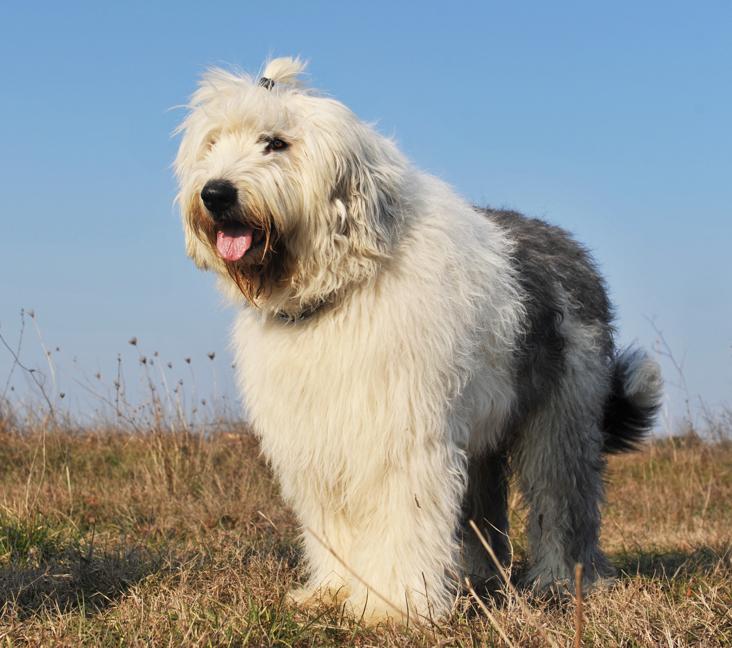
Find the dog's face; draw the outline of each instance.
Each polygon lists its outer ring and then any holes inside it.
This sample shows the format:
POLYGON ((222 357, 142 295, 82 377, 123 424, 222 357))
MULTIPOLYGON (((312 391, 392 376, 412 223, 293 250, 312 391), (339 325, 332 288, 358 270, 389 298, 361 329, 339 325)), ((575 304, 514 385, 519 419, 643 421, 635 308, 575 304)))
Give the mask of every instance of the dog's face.
POLYGON ((351 254, 375 254, 389 226, 381 222, 390 206, 391 184, 401 172, 401 158, 392 144, 358 121, 346 107, 334 100, 309 94, 291 83, 303 66, 295 59, 277 59, 268 65, 263 82, 217 70, 208 74, 193 97, 191 111, 179 129, 183 135, 175 165, 180 185, 178 199, 182 212, 188 253, 199 267, 213 269, 235 285, 248 300, 260 304, 275 292, 298 292, 300 302, 315 297, 329 286, 306 286, 314 277, 332 272, 342 273, 343 258, 351 254))

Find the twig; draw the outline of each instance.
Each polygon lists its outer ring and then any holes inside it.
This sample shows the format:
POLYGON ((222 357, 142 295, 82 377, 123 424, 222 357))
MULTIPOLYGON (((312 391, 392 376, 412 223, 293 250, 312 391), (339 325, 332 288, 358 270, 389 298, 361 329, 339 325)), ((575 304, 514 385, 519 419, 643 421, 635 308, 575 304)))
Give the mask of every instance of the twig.
POLYGON ((502 639, 510 648, 515 647, 508 637, 501 626, 477 594, 474 589, 469 578, 465 577, 465 583, 471 595, 474 599, 490 622, 496 630, 502 639))
POLYGON ((69 510, 71 514, 73 511, 73 498, 71 482, 70 473, 68 462, 65 466, 65 470, 67 486, 69 497, 69 510))
MULTIPOLYGON (((20 313, 21 321, 21 327, 18 336, 18 340, 14 357, 16 358, 20 356, 25 328, 25 324, 24 309, 21 309, 20 313)), ((12 365, 8 374, 8 375, 3 392, 2 397, 5 398, 7 394, 15 368, 18 364, 17 359, 12 365)), ((7 348, 7 343, 3 340, 3 342, 7 348)))
POLYGON ((16 353, 8 343, 2 334, 0 332, 0 341, 13 357, 14 365, 19 367, 29 375, 39 390, 49 409, 49 414, 53 419, 55 411, 54 407, 45 390, 42 381, 39 380, 37 376, 38 372, 34 369, 28 367, 21 362, 18 353, 16 353))
POLYGON ((118 353, 117 358, 117 371, 116 380, 114 381, 115 393, 115 400, 114 404, 115 408, 115 412, 118 419, 121 418, 120 402, 121 382, 122 378, 121 373, 121 362, 122 364, 121 354, 118 353))
POLYGON ((583 570, 583 566, 580 562, 575 565, 575 633, 574 644, 575 648, 581 648, 584 622, 583 615, 583 588, 582 584, 583 570))
POLYGON ((656 354, 668 360, 672 365, 680 381, 680 385, 676 385, 682 390, 684 397, 685 412, 688 424, 693 428, 693 422, 690 402, 691 398, 685 375, 684 367, 685 357, 678 361, 663 333, 652 318, 646 317, 658 339, 653 347, 656 354))
MULTIPOLYGON (((109 406, 115 406, 109 399, 81 381, 77 379, 73 379, 75 383, 99 400, 103 403, 109 406)), ((135 431, 141 434, 144 432, 132 418, 120 412, 120 417, 125 421, 130 424, 135 431)))
POLYGON ((258 516, 259 515, 272 526, 275 531, 279 533, 279 530, 273 521, 266 515, 263 512, 259 510, 257 512, 258 516))
POLYGON ((524 601, 522 597, 511 583, 507 574, 496 555, 493 549, 475 522, 471 518, 468 522, 484 548, 492 559, 498 571, 506 586, 515 599, 522 610, 533 623, 534 626, 547 644, 555 648, 560 648, 557 643, 546 631, 542 625, 533 621, 534 613, 524 601))
POLYGON ((55 398, 58 391, 57 386, 55 366, 52 359, 52 355, 46 346, 38 324, 35 312, 28 313, 29 314, 33 323, 33 326, 36 332, 40 346, 47 363, 51 380, 52 388, 52 392, 55 398))
POLYGON ((430 627, 432 634, 432 638, 436 643, 436 636, 434 631, 435 625, 432 613, 432 609, 430 603, 429 594, 426 579, 424 572, 422 572, 422 578, 425 590, 425 599, 427 604, 428 618, 430 623, 430 627))

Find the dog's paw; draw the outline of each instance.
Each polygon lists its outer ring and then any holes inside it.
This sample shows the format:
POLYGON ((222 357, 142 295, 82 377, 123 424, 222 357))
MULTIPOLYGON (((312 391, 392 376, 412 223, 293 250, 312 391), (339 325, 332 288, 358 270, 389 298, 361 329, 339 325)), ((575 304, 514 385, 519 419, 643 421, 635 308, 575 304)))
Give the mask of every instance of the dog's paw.
POLYGON ((289 591, 286 597, 287 603, 296 607, 303 609, 317 607, 321 605, 338 605, 348 598, 349 594, 349 589, 344 585, 339 586, 323 586, 315 588, 308 586, 297 587, 289 591))
MULTIPOLYGON (((572 600, 576 594, 577 589, 574 577, 569 575, 558 579, 553 572, 541 572, 539 573, 531 573, 521 581, 521 586, 536 597, 552 599, 559 602, 572 600)), ((595 591, 604 591, 610 589, 616 581, 615 570, 605 564, 600 570, 594 570, 584 573, 582 579, 582 590, 585 595, 595 591)))
POLYGON ((606 575, 608 576, 599 577, 592 581, 583 583, 583 590, 588 593, 598 591, 602 592, 610 590, 617 582, 617 576, 613 575, 606 575))
POLYGON ((286 601, 288 605, 299 607, 311 607, 315 602, 315 591, 307 587, 298 587, 289 591, 286 596, 286 601))

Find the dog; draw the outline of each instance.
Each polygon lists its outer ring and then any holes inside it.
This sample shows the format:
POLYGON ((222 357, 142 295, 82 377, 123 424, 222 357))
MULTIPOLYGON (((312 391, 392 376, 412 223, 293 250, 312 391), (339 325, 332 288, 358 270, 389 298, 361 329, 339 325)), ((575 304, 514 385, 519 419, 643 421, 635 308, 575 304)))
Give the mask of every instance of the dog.
POLYGON ((514 475, 528 506, 529 563, 524 581, 537 591, 572 586, 575 563, 584 565, 585 588, 614 572, 598 545, 605 454, 633 449, 651 429, 663 395, 659 365, 641 349, 615 350, 611 309, 604 283, 586 250, 561 229, 514 212, 475 208, 441 181, 414 168, 392 141, 358 119, 345 105, 302 85, 303 61, 277 57, 256 78, 215 69, 205 75, 190 102, 175 163, 187 253, 198 267, 216 272, 221 290, 238 306, 233 336, 238 382, 248 415, 287 500, 302 527, 308 582, 290 597, 303 606, 325 599, 345 604, 368 620, 440 617, 449 613, 467 577, 477 584, 494 579, 497 568, 468 523, 473 519, 500 563, 510 560, 507 504, 509 475, 514 475))

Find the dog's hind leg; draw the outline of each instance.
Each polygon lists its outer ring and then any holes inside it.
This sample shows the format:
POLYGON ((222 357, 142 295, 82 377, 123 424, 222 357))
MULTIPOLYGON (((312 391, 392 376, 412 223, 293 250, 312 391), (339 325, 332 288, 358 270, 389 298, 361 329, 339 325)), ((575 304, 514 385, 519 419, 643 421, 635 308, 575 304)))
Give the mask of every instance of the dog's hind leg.
POLYGON ((538 590, 572 585, 575 563, 584 564, 585 584, 590 585, 598 578, 610 577, 614 572, 599 547, 600 509, 603 498, 603 475, 605 460, 602 451, 604 441, 600 423, 608 386, 608 368, 602 357, 590 351, 581 352, 576 348, 568 348, 567 361, 561 378, 540 410, 532 416, 519 432, 512 464, 518 475, 520 486, 529 507, 528 531, 530 566, 524 581, 538 590))
POLYGON ((509 473, 506 453, 496 453, 486 452, 480 456, 471 458, 468 465, 468 489, 463 502, 462 546, 464 574, 468 576, 476 587, 490 593, 499 586, 501 581, 499 571, 493 560, 468 522, 472 519, 488 542, 502 569, 508 565, 510 558, 508 503, 508 481, 509 473))

